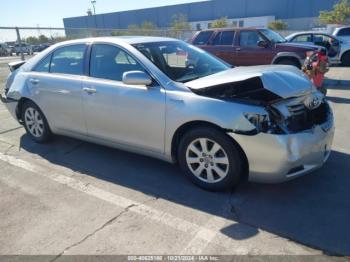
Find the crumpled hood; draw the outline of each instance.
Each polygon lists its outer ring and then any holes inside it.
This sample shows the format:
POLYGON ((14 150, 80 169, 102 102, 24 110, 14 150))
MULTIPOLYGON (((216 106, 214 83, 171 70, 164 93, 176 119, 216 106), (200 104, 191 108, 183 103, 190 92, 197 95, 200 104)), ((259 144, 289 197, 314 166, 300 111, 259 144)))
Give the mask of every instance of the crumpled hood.
POLYGON ((263 65, 265 66, 260 66, 238 67, 231 69, 205 77, 185 83, 186 86, 192 89, 197 90, 209 87, 214 88, 223 84, 241 81, 256 77, 259 77, 262 81, 264 88, 277 95, 283 98, 295 97, 305 95, 312 91, 313 86, 309 79, 305 75, 304 73, 294 66, 274 65, 263 65))

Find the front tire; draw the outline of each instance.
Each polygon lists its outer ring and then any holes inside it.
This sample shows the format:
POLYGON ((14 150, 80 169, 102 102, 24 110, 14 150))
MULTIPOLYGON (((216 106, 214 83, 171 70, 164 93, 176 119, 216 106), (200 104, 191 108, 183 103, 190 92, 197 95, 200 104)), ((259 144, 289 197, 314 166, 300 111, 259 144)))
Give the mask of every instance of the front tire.
POLYGON ((181 140, 178 151, 178 156, 179 164, 181 168, 192 182, 204 189, 212 191, 219 191, 232 188, 238 184, 243 170, 243 162, 237 145, 224 133, 214 128, 208 127, 199 127, 201 128, 196 128, 186 133, 181 140))
POLYGON ((33 140, 38 143, 45 143, 49 141, 51 139, 52 135, 48 124, 46 119, 44 115, 38 106, 34 103, 30 101, 24 103, 22 107, 22 120, 27 133, 30 137, 33 140))

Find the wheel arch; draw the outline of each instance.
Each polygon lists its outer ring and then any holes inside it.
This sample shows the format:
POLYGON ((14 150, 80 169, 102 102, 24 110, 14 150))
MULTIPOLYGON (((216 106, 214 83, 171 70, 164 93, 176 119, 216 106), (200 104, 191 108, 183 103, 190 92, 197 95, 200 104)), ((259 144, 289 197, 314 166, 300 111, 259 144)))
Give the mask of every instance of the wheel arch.
POLYGON ((227 135, 228 132, 232 132, 232 130, 228 130, 210 122, 198 120, 199 121, 192 121, 185 123, 178 128, 175 132, 172 138, 171 145, 171 156, 173 161, 176 162, 178 161, 177 156, 178 147, 183 136, 190 130, 194 128, 203 127, 209 127, 213 128, 222 132, 229 137, 232 142, 237 148, 240 152, 241 157, 242 155, 243 165, 243 178, 245 181, 248 177, 249 171, 249 164, 248 159, 243 149, 236 140, 232 138, 233 137, 227 135))
POLYGON ((296 54, 287 52, 285 53, 280 53, 276 55, 272 62, 272 64, 277 64, 281 61, 285 59, 287 60, 288 59, 297 63, 299 68, 301 68, 302 64, 300 57, 296 54))
POLYGON ((27 102, 31 102, 35 104, 40 110, 44 115, 46 119, 46 117, 41 107, 33 100, 27 97, 21 97, 18 101, 17 107, 16 110, 16 116, 18 120, 18 121, 22 123, 22 113, 23 105, 27 102))
POLYGON ((350 49, 346 51, 342 53, 342 54, 340 59, 343 64, 343 59, 345 55, 350 55, 350 49))

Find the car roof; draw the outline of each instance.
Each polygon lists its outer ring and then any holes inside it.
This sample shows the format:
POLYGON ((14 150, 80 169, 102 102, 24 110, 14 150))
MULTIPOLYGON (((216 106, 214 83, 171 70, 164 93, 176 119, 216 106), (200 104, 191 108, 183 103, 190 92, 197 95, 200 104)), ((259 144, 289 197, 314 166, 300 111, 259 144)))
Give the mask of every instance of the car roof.
POLYGON ((139 36, 117 36, 115 37, 102 37, 88 38, 72 40, 62 42, 56 45, 57 46, 71 44, 75 44, 91 42, 103 42, 119 44, 123 43, 132 45, 135 44, 147 43, 158 42, 175 41, 179 41, 181 40, 171 38, 161 37, 139 36))
POLYGON ((329 32, 319 31, 301 31, 303 32, 298 32, 291 34, 290 35, 286 37, 286 39, 290 39, 291 38, 299 35, 312 34, 320 34, 328 36, 333 38, 337 38, 331 34, 327 33, 329 32))
POLYGON ((199 31, 202 32, 206 32, 210 31, 208 32, 215 31, 240 31, 244 30, 244 31, 248 30, 250 31, 266 29, 264 28, 248 27, 241 27, 239 28, 212 28, 199 31))
POLYGON ((334 29, 338 30, 346 28, 350 28, 350 26, 343 26, 341 27, 337 27, 334 29))

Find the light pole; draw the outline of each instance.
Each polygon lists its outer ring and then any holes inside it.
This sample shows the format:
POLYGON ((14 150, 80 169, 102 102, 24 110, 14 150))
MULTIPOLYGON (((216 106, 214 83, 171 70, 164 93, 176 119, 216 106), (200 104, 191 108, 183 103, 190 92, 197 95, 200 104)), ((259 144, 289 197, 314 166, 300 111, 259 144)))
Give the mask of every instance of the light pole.
POLYGON ((94 15, 96 15, 96 11, 95 7, 96 3, 96 0, 91 0, 91 3, 93 7, 94 15))
POLYGON ((91 3, 93 7, 94 15, 95 29, 96 33, 94 34, 97 34, 97 27, 96 12, 95 6, 96 4, 96 0, 91 0, 91 3))

